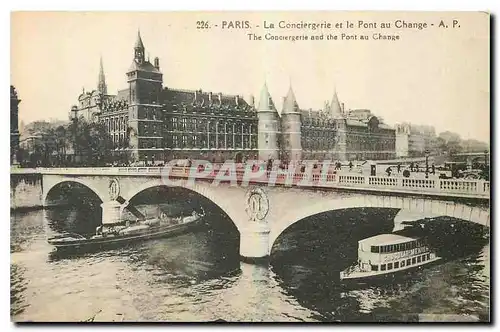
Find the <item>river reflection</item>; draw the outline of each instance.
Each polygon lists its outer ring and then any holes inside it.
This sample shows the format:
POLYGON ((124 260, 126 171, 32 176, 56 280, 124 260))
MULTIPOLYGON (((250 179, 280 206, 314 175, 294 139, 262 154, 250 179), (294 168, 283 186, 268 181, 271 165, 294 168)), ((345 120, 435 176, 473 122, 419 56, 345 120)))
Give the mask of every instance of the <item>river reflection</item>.
MULTIPOLYGON (((389 231, 391 224, 368 227, 345 227, 352 224, 348 215, 342 217, 346 221, 335 226, 325 226, 325 216, 317 216, 306 223, 286 231, 274 246, 270 265, 254 265, 241 263, 239 259, 239 235, 230 222, 220 215, 210 214, 210 229, 173 238, 138 243, 114 250, 70 256, 52 255, 53 248, 45 242, 48 235, 64 231, 93 232, 95 224, 90 221, 91 214, 76 210, 57 209, 11 214, 11 315, 15 321, 212 321, 220 319, 232 321, 413 321, 420 314, 466 314, 487 320, 489 285, 489 245, 483 244, 450 259, 441 264, 418 271, 405 278, 390 284, 348 289, 338 283, 338 271, 356 260, 356 244, 358 239, 376 232, 389 231)), ((358 223, 363 213, 356 213, 358 223)))

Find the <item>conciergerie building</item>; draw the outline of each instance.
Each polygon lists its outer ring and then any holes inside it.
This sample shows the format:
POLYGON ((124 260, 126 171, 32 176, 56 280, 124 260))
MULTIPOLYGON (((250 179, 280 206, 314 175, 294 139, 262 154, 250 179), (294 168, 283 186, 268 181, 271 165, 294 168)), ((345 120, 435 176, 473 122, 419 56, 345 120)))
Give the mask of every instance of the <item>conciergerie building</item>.
POLYGON ((257 101, 252 95, 246 101, 241 96, 195 90, 187 90, 164 87, 160 63, 157 57, 151 62, 145 58, 145 48, 139 32, 133 51, 133 60, 126 73, 127 87, 114 94, 108 94, 103 65, 101 59, 97 90, 83 92, 78 98, 78 105, 71 106, 71 118, 84 118, 88 121, 96 121, 104 124, 111 136, 116 155, 125 154, 134 162, 160 163, 174 159, 202 159, 214 162, 223 162, 229 159, 240 161, 250 159, 295 161, 302 160, 364 160, 391 159, 395 157, 395 130, 385 124, 368 110, 345 110, 335 91, 320 111, 300 108, 291 86, 283 102, 282 112, 278 112, 265 84, 257 101))

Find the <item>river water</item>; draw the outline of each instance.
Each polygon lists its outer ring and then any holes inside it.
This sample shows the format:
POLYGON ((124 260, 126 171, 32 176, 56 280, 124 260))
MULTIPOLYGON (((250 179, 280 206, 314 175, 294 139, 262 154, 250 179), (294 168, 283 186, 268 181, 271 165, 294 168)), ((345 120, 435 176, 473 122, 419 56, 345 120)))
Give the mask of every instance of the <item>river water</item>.
POLYGON ((370 321, 412 321, 461 315, 476 320, 488 320, 490 274, 488 241, 466 241, 473 234, 483 234, 484 230, 477 232, 478 227, 444 220, 432 222, 429 232, 436 243, 441 244, 441 255, 446 258, 441 264, 428 267, 383 285, 369 285, 346 289, 338 283, 338 272, 355 261, 357 239, 392 230, 390 224, 379 223, 377 227, 349 227, 349 220, 359 219, 360 212, 334 216, 347 221, 334 226, 327 222, 333 216, 326 214, 312 217, 285 232, 276 242, 269 265, 253 265, 240 262, 238 252, 239 234, 218 216, 209 214, 211 228, 173 238, 140 243, 119 249, 70 257, 53 255, 51 246, 45 241, 48 235, 64 230, 73 230, 90 233, 95 229, 96 213, 59 208, 47 211, 15 212, 11 214, 11 316, 14 321, 212 321, 220 319, 228 321, 282 321, 295 322, 334 321, 347 322, 370 321))

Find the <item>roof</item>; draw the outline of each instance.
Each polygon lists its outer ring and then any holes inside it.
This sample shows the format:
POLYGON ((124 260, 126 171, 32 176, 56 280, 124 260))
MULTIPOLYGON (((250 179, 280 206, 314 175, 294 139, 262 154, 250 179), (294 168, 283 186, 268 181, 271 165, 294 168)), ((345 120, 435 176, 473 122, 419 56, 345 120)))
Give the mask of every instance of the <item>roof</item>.
POLYGON ((10 87, 10 98, 13 99, 17 99, 18 97, 18 95, 16 89, 12 84, 10 87))
POLYGON ((315 119, 324 120, 329 119, 333 120, 329 115, 322 110, 314 110, 312 109, 308 110, 300 109, 301 116, 305 119, 315 119))
POLYGON ((118 90, 117 94, 115 98, 118 100, 124 100, 128 101, 129 97, 129 90, 127 87, 126 89, 118 90))
POLYGON ((152 72, 155 73, 162 73, 148 61, 145 61, 141 64, 138 63, 134 60, 128 70, 128 72, 139 70, 138 71, 152 72))
POLYGON ((382 129, 388 129, 392 130, 395 129, 390 126, 386 124, 382 123, 380 123, 378 127, 382 129))
POLYGON ((335 88, 331 102, 330 107, 331 116, 336 117, 341 117, 342 115, 342 110, 338 98, 337 93, 335 88))
POLYGON ((274 103, 270 95, 267 87, 267 83, 265 83, 261 91, 259 104, 258 105, 258 110, 274 110, 276 111, 274 103))
POLYGON ((372 237, 361 240, 359 243, 370 245, 387 245, 396 244, 414 241, 417 240, 417 239, 400 235, 396 234, 381 234, 372 237))
POLYGON ((292 86, 290 85, 288 93, 284 101, 282 114, 293 113, 298 112, 299 108, 293 91, 292 86))
POLYGON ((144 46, 140 35, 140 31, 138 29, 138 33, 137 38, 135 45, 135 48, 140 48, 144 49, 144 46))
POLYGON ((204 92, 200 90, 196 91, 192 90, 170 89, 165 88, 162 92, 162 100, 167 101, 173 104, 181 105, 183 104, 188 105, 195 104, 208 106, 212 104, 223 106, 232 106, 230 107, 238 106, 249 107, 248 103, 241 96, 224 94, 218 93, 204 92))
POLYGON ((351 119, 347 119, 346 122, 348 126, 354 126, 367 127, 367 124, 358 120, 351 119))

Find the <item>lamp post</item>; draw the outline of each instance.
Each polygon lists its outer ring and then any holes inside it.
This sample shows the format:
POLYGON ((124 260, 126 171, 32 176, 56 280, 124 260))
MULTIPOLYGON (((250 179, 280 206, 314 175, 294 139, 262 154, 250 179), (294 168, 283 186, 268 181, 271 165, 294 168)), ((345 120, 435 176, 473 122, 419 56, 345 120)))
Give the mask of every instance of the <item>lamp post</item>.
POLYGON ((428 162, 429 156, 429 150, 425 150, 426 165, 425 176, 426 180, 428 178, 429 168, 428 162))
POLYGON ((77 155, 77 141, 76 143, 77 137, 77 129, 78 113, 78 109, 76 105, 73 105, 71 109, 71 119, 73 123, 73 161, 74 165, 76 163, 77 155))

